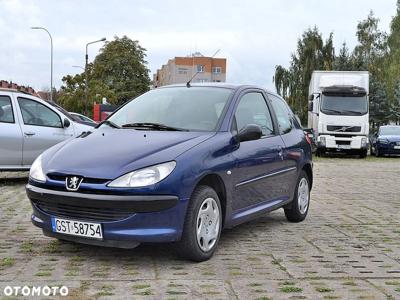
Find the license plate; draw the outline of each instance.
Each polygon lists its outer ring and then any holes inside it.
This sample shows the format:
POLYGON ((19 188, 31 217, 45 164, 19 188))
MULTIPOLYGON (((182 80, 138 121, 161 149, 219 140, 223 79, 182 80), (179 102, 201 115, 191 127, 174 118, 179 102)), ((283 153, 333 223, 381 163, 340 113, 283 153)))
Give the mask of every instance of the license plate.
POLYGON ((351 146, 349 145, 339 145, 341 144, 337 145, 337 148, 340 149, 351 149, 351 146))
POLYGON ((101 224, 97 223, 86 222, 56 218, 52 218, 52 228, 53 232, 71 235, 84 237, 98 239, 102 239, 103 237, 101 224))
POLYGON ((398 146, 394 146, 394 149, 400 149, 400 145, 398 146))

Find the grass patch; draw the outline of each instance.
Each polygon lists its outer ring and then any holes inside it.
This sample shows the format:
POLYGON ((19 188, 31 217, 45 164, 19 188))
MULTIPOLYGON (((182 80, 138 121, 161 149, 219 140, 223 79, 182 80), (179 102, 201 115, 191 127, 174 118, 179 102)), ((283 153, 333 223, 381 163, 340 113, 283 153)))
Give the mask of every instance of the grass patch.
POLYGON ((35 276, 42 277, 46 277, 51 276, 51 272, 49 271, 39 271, 41 272, 37 272, 35 275, 35 276))
POLYGON ((325 287, 316 287, 316 291, 317 291, 321 293, 333 292, 335 290, 325 287))
POLYGON ((14 265, 15 263, 15 259, 10 257, 5 257, 0 260, 0 268, 10 267, 14 265))
POLYGON ((137 289, 141 289, 150 288, 150 284, 137 284, 132 286, 134 287, 132 288, 137 289))
POLYGON ((286 293, 295 293, 302 292, 303 290, 302 288, 294 286, 290 286, 288 285, 286 286, 282 286, 280 289, 281 292, 286 293))
POLYGON ((25 241, 21 244, 20 249, 21 251, 27 253, 31 253, 33 252, 33 248, 34 244, 32 241, 25 241))

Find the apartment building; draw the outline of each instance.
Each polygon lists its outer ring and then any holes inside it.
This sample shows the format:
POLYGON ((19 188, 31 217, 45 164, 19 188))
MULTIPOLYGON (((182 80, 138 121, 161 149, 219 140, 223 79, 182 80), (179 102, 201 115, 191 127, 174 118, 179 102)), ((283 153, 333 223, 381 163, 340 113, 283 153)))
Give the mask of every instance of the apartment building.
POLYGON ((162 66, 153 76, 153 86, 158 87, 171 84, 184 83, 188 82, 197 72, 197 75, 193 78, 192 82, 226 82, 226 58, 218 58, 206 57, 198 53, 194 53, 193 55, 185 57, 178 57, 168 60, 168 63, 162 66))

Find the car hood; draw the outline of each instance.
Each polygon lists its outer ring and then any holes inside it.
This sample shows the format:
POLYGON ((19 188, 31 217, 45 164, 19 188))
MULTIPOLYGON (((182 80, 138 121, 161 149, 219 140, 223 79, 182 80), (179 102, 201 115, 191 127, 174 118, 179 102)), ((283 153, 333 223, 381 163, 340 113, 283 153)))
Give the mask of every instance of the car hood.
POLYGON ((45 173, 57 173, 75 175, 94 178, 113 179, 126 173, 145 167, 168 161, 174 160, 181 154, 212 136, 215 133, 193 132, 161 131, 146 131, 130 129, 107 129, 95 129, 89 134, 80 136, 57 145, 45 152, 42 159, 43 167, 45 173))
POLYGON ((400 135, 381 135, 377 138, 380 139, 385 139, 391 142, 396 142, 400 141, 400 135))

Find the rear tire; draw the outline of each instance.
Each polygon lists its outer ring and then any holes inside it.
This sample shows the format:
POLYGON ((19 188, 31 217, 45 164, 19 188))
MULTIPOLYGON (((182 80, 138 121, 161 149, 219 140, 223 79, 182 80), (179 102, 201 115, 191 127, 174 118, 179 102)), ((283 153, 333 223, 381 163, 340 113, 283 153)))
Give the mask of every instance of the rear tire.
POLYGON ((310 181, 305 171, 303 169, 299 176, 296 187, 295 191, 294 198, 289 208, 284 208, 285 215, 288 221, 293 222, 299 222, 303 221, 306 217, 309 209, 310 201, 310 181))
POLYGON ((204 261, 210 259, 215 251, 219 240, 222 227, 222 212, 219 198, 215 190, 207 186, 199 186, 194 190, 188 206, 181 240, 177 244, 177 251, 181 257, 198 262, 204 261))

